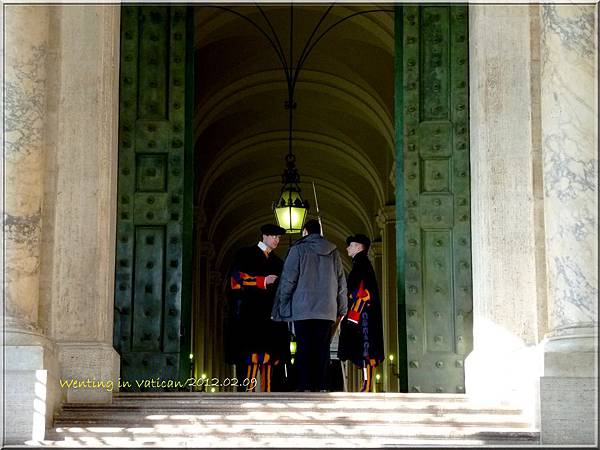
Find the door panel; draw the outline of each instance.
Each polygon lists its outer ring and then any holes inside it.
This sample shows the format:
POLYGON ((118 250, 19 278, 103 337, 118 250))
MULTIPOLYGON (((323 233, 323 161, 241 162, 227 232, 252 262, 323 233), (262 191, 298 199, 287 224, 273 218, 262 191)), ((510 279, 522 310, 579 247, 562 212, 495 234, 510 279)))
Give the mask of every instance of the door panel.
POLYGON ((127 6, 122 8, 118 201, 114 346, 121 355, 121 380, 131 382, 133 389, 137 389, 137 381, 152 379, 172 380, 187 378, 189 371, 189 295, 184 280, 186 263, 189 259, 186 247, 191 224, 188 219, 191 200, 187 186, 193 181, 184 179, 189 150, 186 126, 186 54, 187 11, 185 7, 157 6, 127 6))
POLYGON ((397 84, 397 123, 401 130, 397 145, 402 158, 398 171, 404 188, 399 197, 403 202, 399 216, 398 239, 403 267, 398 269, 403 281, 399 283, 400 303, 404 303, 406 318, 399 323, 405 323, 407 374, 406 388, 411 392, 464 392, 464 359, 472 349, 472 316, 468 112, 468 11, 466 5, 452 6, 404 6, 397 9, 397 38, 403 41, 398 45, 397 84))

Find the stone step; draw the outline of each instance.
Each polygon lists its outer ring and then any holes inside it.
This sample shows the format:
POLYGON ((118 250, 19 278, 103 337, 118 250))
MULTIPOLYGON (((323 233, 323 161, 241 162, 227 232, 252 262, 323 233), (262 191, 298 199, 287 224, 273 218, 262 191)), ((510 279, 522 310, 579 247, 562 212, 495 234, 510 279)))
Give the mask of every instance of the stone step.
POLYGON ((77 406, 67 405, 63 407, 62 413, 79 415, 94 411, 102 411, 106 413, 117 412, 125 412, 129 413, 143 411, 157 413, 168 413, 184 409, 189 412, 209 414, 209 413, 218 414, 228 412, 247 412, 251 410, 265 412, 274 412, 286 409, 290 411, 313 410, 325 413, 329 411, 346 411, 350 413, 370 412, 382 414, 387 413, 396 413, 433 414, 437 415, 446 414, 459 414, 468 415, 491 414, 498 416, 508 416, 521 415, 521 411, 517 409, 506 409, 498 411, 490 407, 485 408, 449 407, 445 405, 425 405, 421 406, 411 405, 385 405, 386 407, 377 404, 351 405, 353 406, 337 405, 292 404, 285 402, 278 402, 278 404, 255 404, 251 403, 226 405, 220 404, 209 404, 197 402, 192 404, 139 404, 96 406, 77 406))
POLYGON ((338 408, 381 410, 395 410, 399 408, 406 410, 426 409, 457 410, 480 412, 494 412, 500 414, 511 414, 520 413, 520 409, 510 405, 475 402, 465 396, 440 397, 419 395, 403 394, 408 397, 393 396, 388 394, 348 394, 344 395, 307 393, 293 395, 289 393, 273 393, 269 394, 251 393, 210 394, 202 393, 183 393, 179 394, 116 394, 111 405, 97 404, 67 405, 72 408, 116 407, 120 408, 135 407, 142 405, 148 408, 196 407, 200 405, 204 408, 216 407, 221 408, 225 405, 229 408, 237 406, 249 407, 254 404, 266 408, 283 403, 293 408, 340 409, 338 408))
POLYGON ((418 402, 449 403, 471 403, 475 401, 466 394, 441 394, 419 393, 361 393, 339 392, 314 393, 310 392, 277 392, 267 393, 255 392, 251 393, 239 392, 220 392, 216 393, 198 392, 121 392, 113 394, 113 402, 118 402, 130 400, 150 400, 154 399, 165 400, 171 399, 182 400, 195 400, 199 398, 210 400, 245 401, 249 398, 260 400, 267 400, 274 399, 292 401, 331 400, 359 402, 376 400, 380 402, 389 401, 400 401, 404 403, 418 402))
POLYGON ((367 425, 349 427, 341 425, 308 425, 298 424, 294 427, 282 427, 278 423, 266 428, 254 425, 240 426, 221 425, 221 426, 196 425, 169 430, 163 427, 151 428, 135 428, 104 427, 56 429, 47 437, 46 445, 69 446, 69 443, 83 443, 94 446, 101 444, 113 445, 120 441, 125 446, 138 446, 215 447, 235 448, 240 447, 325 447, 370 447, 408 445, 418 446, 451 444, 456 445, 519 445, 539 443, 539 433, 532 431, 516 431, 510 428, 491 431, 485 428, 460 429, 452 426, 441 426, 430 428, 413 426, 407 427, 398 427, 367 425))
POLYGON ((111 404, 66 404, 55 419, 54 428, 41 445, 50 446, 109 445, 127 447, 135 446, 214 447, 361 447, 443 445, 501 445, 538 444, 539 432, 530 427, 519 408, 507 404, 497 405, 474 401, 461 394, 366 394, 340 393, 189 393, 183 392, 165 393, 116 393, 111 404))
POLYGON ((54 427, 66 427, 81 426, 85 427, 96 426, 112 427, 117 426, 137 427, 152 426, 156 424, 167 425, 175 427, 182 427, 190 424, 205 423, 212 426, 217 426, 222 423, 233 425, 246 423, 250 421, 261 426, 268 426, 278 424, 285 426, 284 421, 293 421, 293 424, 310 425, 316 422, 322 425, 359 425, 368 421, 374 425, 410 426, 417 424, 424 427, 431 426, 436 427, 451 423, 453 427, 485 427, 489 429, 504 428, 529 430, 528 424, 518 421, 497 421, 492 418, 486 420, 479 418, 470 421, 457 417, 438 417, 434 418, 404 417, 395 416, 384 419, 378 418, 372 415, 365 414, 358 418, 341 415, 337 417, 323 418, 316 416, 309 416, 295 417, 291 415, 266 417, 255 415, 251 416, 229 415, 223 417, 209 418, 202 416, 187 416, 179 420, 170 419, 166 420, 154 420, 150 419, 144 420, 136 417, 116 416, 110 420, 99 418, 61 418, 55 421, 54 427))

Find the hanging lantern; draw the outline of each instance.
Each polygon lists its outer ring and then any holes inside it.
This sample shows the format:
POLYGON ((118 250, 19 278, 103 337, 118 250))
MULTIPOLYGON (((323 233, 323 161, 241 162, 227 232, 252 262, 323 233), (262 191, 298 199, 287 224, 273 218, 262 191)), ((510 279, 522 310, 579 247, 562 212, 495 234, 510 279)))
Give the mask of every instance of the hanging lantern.
MULTIPOLYGON (((307 202, 302 199, 299 184, 300 178, 295 164, 296 158, 293 152, 293 113, 297 106, 294 100, 294 92, 296 83, 300 68, 302 64, 300 59, 294 72, 291 66, 287 66, 284 61, 284 70, 286 74, 287 88, 288 97, 284 102, 284 107, 288 112, 288 153, 286 156, 286 166, 282 178, 283 183, 279 199, 273 203, 273 208, 278 225, 286 230, 288 234, 301 233, 309 206, 307 202)), ((290 33, 289 40, 290 48, 289 55, 292 60, 293 38, 294 34, 293 29, 293 4, 290 7, 290 33)))
POLYGON ((285 190, 283 190, 275 208, 276 219, 279 226, 286 229, 286 233, 297 233, 301 232, 307 213, 307 207, 305 203, 302 199, 299 192, 292 187, 283 186, 285 190))
POLYGON ((295 166, 295 156, 291 153, 286 156, 287 166, 282 177, 283 183, 279 199, 273 205, 276 220, 278 225, 286 230, 286 233, 300 233, 302 229, 307 213, 309 207, 308 203, 302 199, 299 186, 299 175, 295 166))

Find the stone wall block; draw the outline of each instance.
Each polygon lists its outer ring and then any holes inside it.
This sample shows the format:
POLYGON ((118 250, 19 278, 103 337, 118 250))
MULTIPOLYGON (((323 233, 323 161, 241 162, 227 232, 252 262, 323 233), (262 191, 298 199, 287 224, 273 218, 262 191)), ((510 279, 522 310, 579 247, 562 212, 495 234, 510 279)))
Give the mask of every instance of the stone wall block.
POLYGON ((69 403, 91 403, 95 402, 108 403, 112 402, 112 394, 119 391, 120 358, 117 352, 110 345, 100 346, 96 344, 72 343, 59 345, 59 359, 61 367, 61 374, 60 383, 63 396, 69 403))

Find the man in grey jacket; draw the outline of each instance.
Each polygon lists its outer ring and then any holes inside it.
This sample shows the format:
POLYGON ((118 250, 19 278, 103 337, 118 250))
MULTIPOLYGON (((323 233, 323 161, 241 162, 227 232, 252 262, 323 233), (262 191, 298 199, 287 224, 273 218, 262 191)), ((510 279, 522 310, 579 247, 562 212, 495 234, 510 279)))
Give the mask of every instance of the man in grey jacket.
POLYGON ((340 256, 336 246, 320 236, 320 223, 314 219, 306 222, 303 229, 303 236, 290 249, 285 261, 272 311, 272 319, 276 321, 293 321, 297 342, 296 358, 298 379, 298 391, 327 391, 327 375, 330 358, 329 348, 332 334, 347 310, 347 287, 340 256))

